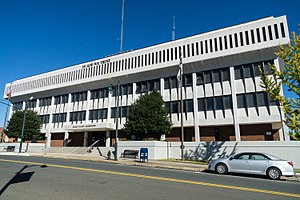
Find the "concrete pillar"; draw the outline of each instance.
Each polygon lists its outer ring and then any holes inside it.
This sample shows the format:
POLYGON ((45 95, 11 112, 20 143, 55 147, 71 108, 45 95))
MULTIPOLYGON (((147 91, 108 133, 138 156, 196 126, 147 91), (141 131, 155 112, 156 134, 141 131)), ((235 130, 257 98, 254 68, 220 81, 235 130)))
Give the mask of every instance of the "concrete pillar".
POLYGON ((105 145, 106 147, 110 147, 110 139, 111 141, 110 137, 111 135, 109 130, 107 131, 106 132, 106 141, 105 145))
POLYGON ((51 132, 47 132, 46 135, 47 139, 46 143, 46 147, 51 147, 51 132))
POLYGON ((86 111, 86 115, 85 119, 86 119, 85 123, 87 124, 89 120, 89 112, 90 104, 91 100, 90 102, 91 93, 89 89, 87 92, 87 98, 86 111))
POLYGON ((160 92, 162 97, 164 97, 164 78, 161 78, 160 81, 160 92))
POLYGON ((192 76, 192 84, 193 90, 192 88, 193 94, 193 99, 194 115, 194 128, 195 138, 195 142, 200 142, 200 137, 198 117, 198 108, 197 91, 197 77, 196 73, 193 73, 192 76))
POLYGON ((64 140, 64 146, 67 146, 68 144, 69 132, 67 131, 65 131, 64 140))
POLYGON ((84 133, 84 137, 83 146, 86 147, 88 146, 88 133, 86 130, 84 133))
POLYGON ((235 133, 236 141, 241 141, 240 132, 239 121, 238 117, 237 102, 236 93, 235 80, 234 67, 230 67, 230 81, 232 97, 233 109, 233 121, 235 133))

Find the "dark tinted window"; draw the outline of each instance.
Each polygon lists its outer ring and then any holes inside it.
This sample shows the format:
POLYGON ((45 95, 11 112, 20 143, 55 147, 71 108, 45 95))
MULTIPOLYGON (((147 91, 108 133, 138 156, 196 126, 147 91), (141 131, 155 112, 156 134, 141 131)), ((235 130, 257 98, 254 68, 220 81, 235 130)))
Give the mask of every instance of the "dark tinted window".
POLYGON ((211 97, 206 99, 207 103, 207 111, 215 110, 214 109, 214 99, 215 98, 211 97))
POLYGON ((243 94, 239 94, 238 96, 237 94, 237 104, 238 108, 246 108, 246 104, 244 95, 243 94))
POLYGON ((219 97, 215 97, 215 101, 216 107, 215 105, 216 110, 223 110, 223 101, 222 96, 217 96, 219 97))
POLYGON ((267 106, 268 103, 266 102, 268 101, 267 96, 265 92, 260 92, 258 93, 257 94, 257 106, 267 106))
POLYGON ((229 81, 230 77, 229 79, 229 68, 226 68, 221 70, 222 76, 222 81, 229 81))
POLYGON ((205 98, 200 98, 202 99, 198 99, 198 110, 201 111, 205 111, 206 110, 205 107, 205 98))
POLYGON ((212 82, 211 78, 211 74, 210 71, 206 71, 205 73, 204 71, 204 77, 205 83, 211 83, 212 82))
POLYGON ((255 107, 256 105, 256 100, 255 93, 248 93, 250 94, 246 94, 248 107, 255 107))
POLYGON ((232 109, 232 97, 230 96, 226 96, 222 97, 224 98, 224 109, 232 109))
POLYGON ((242 66, 237 66, 234 68, 235 74, 235 80, 242 79, 243 75, 242 74, 242 66))
POLYGON ((220 70, 213 70, 213 78, 214 82, 220 82, 221 80, 220 74, 220 70))

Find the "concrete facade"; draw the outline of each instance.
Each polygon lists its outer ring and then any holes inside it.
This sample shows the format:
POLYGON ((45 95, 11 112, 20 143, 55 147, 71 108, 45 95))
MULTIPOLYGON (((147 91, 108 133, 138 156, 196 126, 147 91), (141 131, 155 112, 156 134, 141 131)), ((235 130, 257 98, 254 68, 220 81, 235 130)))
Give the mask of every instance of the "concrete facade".
MULTIPOLYGON (((27 103, 27 108, 36 111, 40 115, 43 122, 42 132, 45 136, 47 146, 89 146, 95 141, 99 141, 100 146, 110 147, 114 142, 116 101, 116 91, 109 92, 107 86, 120 84, 120 114, 119 127, 122 128, 128 115, 129 106, 142 95, 150 91, 156 90, 160 91, 170 115, 173 125, 171 134, 166 137, 166 141, 180 141, 180 134, 179 91, 176 77, 179 63, 179 54, 182 54, 184 73, 183 95, 184 103, 184 141, 188 142, 217 141, 260 141, 273 140, 288 141, 289 137, 282 123, 284 119, 281 112, 276 103, 269 99, 260 86, 260 77, 258 71, 258 66, 262 67, 264 71, 268 73, 270 63, 281 69, 280 61, 274 54, 279 45, 285 45, 290 41, 287 24, 285 15, 280 17, 270 17, 197 35, 140 49, 110 56, 57 70, 14 81, 6 85, 4 96, 11 90, 11 109, 10 116, 16 109, 25 109, 26 101, 31 97, 35 98, 27 103)), ((120 140, 128 140, 133 137, 120 134, 120 140)))

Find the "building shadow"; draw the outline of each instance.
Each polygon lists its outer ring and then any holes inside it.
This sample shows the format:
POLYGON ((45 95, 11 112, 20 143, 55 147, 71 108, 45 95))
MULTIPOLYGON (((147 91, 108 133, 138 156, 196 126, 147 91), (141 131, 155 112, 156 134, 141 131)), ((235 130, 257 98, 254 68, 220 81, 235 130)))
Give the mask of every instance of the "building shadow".
POLYGON ((227 147, 223 148, 222 153, 221 150, 222 148, 225 142, 226 141, 223 141, 219 142, 203 142, 198 145, 195 150, 192 150, 186 151, 184 157, 189 160, 205 160, 209 161, 215 158, 225 158, 231 156, 235 154, 237 150, 237 143, 236 143, 231 151, 227 151, 227 147))
MULTIPOLYGON (((39 165, 25 165, 24 167, 17 172, 16 173, 5 185, 5 186, 2 187, 0 191, 0 197, 10 185, 18 183, 30 181, 31 178, 34 173, 35 172, 22 172, 26 169, 30 167, 35 167, 39 165)), ((38 166, 42 168, 48 167, 45 165, 38 166)))

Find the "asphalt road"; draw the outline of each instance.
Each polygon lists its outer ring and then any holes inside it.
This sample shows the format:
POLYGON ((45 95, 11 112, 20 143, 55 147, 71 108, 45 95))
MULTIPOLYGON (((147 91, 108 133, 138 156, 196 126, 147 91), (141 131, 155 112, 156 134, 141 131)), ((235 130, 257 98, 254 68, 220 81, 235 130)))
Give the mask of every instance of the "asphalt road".
POLYGON ((0 199, 11 200, 61 200, 75 200, 79 199, 86 200, 103 199, 107 200, 158 199, 171 200, 180 199, 203 199, 207 200, 216 199, 228 200, 237 199, 242 199, 244 200, 253 199, 257 200, 262 199, 278 200, 285 199, 300 199, 300 183, 287 181, 273 181, 260 177, 250 177, 226 175, 226 176, 209 173, 197 173, 174 170, 159 169, 97 162, 31 157, 7 156, 0 156, 0 199))

